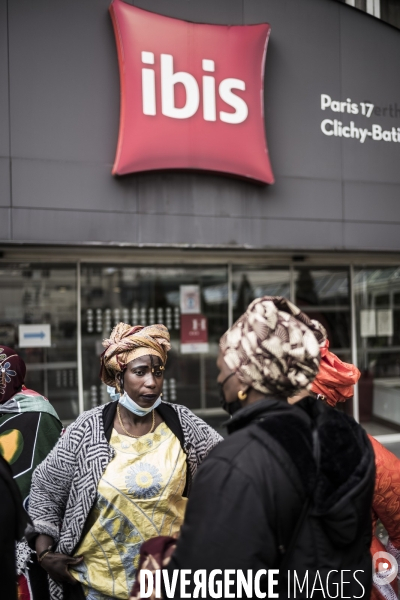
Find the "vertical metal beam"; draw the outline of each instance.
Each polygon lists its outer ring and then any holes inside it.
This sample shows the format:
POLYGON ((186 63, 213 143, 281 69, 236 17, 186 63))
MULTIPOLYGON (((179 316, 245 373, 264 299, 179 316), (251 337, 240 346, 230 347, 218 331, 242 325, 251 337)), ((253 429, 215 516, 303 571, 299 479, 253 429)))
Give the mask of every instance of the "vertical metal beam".
POLYGON ((47 399, 49 397, 48 380, 48 368, 47 370, 48 357, 47 348, 43 348, 44 368, 44 374, 43 372, 44 380, 44 395, 47 399))
POLYGON ((290 298, 289 298, 291 302, 295 304, 295 270, 293 265, 290 265, 289 282, 290 298))
POLYGON ((207 408, 206 399, 206 376, 205 359, 204 354, 200 354, 200 406, 203 410, 207 408))
MULTIPOLYGON (((351 313, 351 357, 352 363, 356 366, 358 366, 357 338, 356 317, 356 305, 355 301, 354 280, 354 269, 353 265, 350 265, 350 291, 351 313)), ((359 392, 358 383, 354 386, 353 407, 353 416, 356 421, 359 422, 359 392)))
POLYGON ((79 260, 77 263, 77 362, 78 384, 78 399, 79 415, 84 411, 83 383, 82 347, 81 306, 81 265, 79 260))
POLYGON ((228 283, 228 325, 229 329, 232 326, 233 322, 233 300, 232 295, 233 291, 232 286, 232 264, 228 263, 227 269, 228 283))

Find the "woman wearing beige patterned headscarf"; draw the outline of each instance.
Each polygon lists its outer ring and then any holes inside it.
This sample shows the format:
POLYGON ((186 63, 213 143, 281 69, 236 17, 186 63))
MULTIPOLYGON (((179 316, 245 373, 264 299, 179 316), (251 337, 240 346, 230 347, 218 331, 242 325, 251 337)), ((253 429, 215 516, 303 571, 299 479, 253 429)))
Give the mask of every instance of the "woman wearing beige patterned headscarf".
POLYGON ((310 597, 307 592, 296 588, 295 572, 299 586, 311 585, 319 589, 314 598, 330 597, 330 590, 339 589, 341 574, 347 572, 345 596, 368 599, 371 587, 371 563, 369 552, 371 533, 371 503, 374 486, 374 459, 372 450, 364 431, 354 420, 309 396, 291 405, 287 399, 309 388, 318 371, 320 356, 319 344, 325 339, 325 331, 319 323, 311 320, 294 305, 280 296, 255 299, 246 311, 221 339, 218 366, 223 405, 233 416, 228 423, 229 437, 215 449, 197 473, 180 536, 166 569, 171 582, 174 573, 222 572, 219 590, 209 579, 209 592, 202 597, 226 597, 235 589, 237 597, 271 597, 271 592, 278 597, 310 597), (279 569, 279 587, 271 585, 271 569, 279 569))
POLYGON ((56 448, 35 472, 30 505, 30 511, 37 534, 36 548, 40 563, 50 576, 52 600, 62 598, 63 591, 60 584, 64 584, 66 599, 90 597, 125 600, 134 581, 141 543, 155 536, 176 536, 180 530, 193 477, 199 465, 213 447, 223 439, 216 432, 184 406, 163 402, 161 396, 170 338, 168 330, 162 323, 145 327, 120 323, 103 343, 105 350, 101 357, 101 380, 118 391, 118 400, 88 411, 69 427, 56 448))
POLYGON ((320 359, 319 344, 326 340, 326 331, 320 323, 310 319, 293 304, 284 298, 278 297, 263 297, 253 301, 247 310, 220 340, 221 358, 240 384, 241 388, 238 399, 245 403, 246 390, 252 389, 260 396, 273 394, 288 397, 293 395, 296 390, 308 388, 318 372, 320 359))

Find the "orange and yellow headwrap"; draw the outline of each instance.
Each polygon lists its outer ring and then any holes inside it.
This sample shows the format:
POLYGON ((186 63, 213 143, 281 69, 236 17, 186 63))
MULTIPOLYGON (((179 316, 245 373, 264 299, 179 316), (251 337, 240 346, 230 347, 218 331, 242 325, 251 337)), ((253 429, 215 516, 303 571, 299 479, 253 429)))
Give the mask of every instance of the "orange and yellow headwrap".
POLYGON ((140 325, 136 326, 132 326, 124 323, 119 323, 112 331, 109 339, 104 339, 103 344, 105 350, 101 356, 101 365, 100 376, 102 381, 107 385, 115 387, 120 391, 118 376, 119 373, 123 372, 129 362, 141 356, 148 355, 159 356, 164 366, 167 359, 167 353, 170 349, 170 337, 168 329, 163 324, 157 324, 145 327, 140 325))

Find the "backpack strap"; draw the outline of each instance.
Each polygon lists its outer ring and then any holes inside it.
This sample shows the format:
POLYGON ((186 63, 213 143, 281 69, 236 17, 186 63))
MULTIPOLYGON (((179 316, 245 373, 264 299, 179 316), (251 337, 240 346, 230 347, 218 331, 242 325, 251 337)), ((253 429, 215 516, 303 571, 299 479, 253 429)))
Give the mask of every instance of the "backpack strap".
MULTIPOLYGON (((289 543, 279 567, 282 572, 285 572, 294 549, 301 529, 304 522, 310 511, 312 504, 312 494, 310 494, 307 499, 303 507, 300 515, 289 543)), ((318 431, 316 427, 312 430, 313 454, 316 466, 316 484, 317 482, 320 470, 320 445, 318 431)))

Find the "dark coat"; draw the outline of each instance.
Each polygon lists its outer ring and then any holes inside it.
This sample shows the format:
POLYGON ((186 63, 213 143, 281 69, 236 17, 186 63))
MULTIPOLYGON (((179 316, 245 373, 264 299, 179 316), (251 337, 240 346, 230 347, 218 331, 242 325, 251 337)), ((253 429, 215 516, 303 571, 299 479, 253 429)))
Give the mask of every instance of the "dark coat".
MULTIPOLYGON (((312 586, 315 569, 364 570, 358 577, 365 589, 364 595, 360 584, 353 582, 338 595, 369 598, 372 574, 369 549, 371 540, 371 506, 374 483, 374 455, 364 430, 351 418, 313 398, 306 398, 292 406, 281 400, 269 397, 241 410, 233 416, 228 425, 230 436, 213 450, 197 472, 177 548, 168 567, 170 579, 173 569, 240 569, 244 571, 274 568, 279 569, 308 495, 313 497, 312 517, 308 519, 288 560, 287 569, 310 569, 312 586), (320 472, 316 486, 316 465, 313 454, 312 429, 317 426, 320 445, 320 472)), ((297 598, 312 597, 301 594, 297 590, 297 598)), ((346 572, 344 579, 352 578, 352 573, 346 572)), ((331 596, 335 596, 335 589, 330 589, 331 596)), ((314 593, 313 598, 324 597, 314 593)), ((280 598, 288 597, 281 592, 280 598)))
POLYGON ((17 600, 17 579, 15 553, 15 546, 16 542, 21 540, 29 520, 28 516, 22 506, 22 500, 20 492, 13 478, 11 470, 8 464, 0 454, 0 494, 1 502, 0 525, 0 546, 1 598, 9 600, 17 600))

